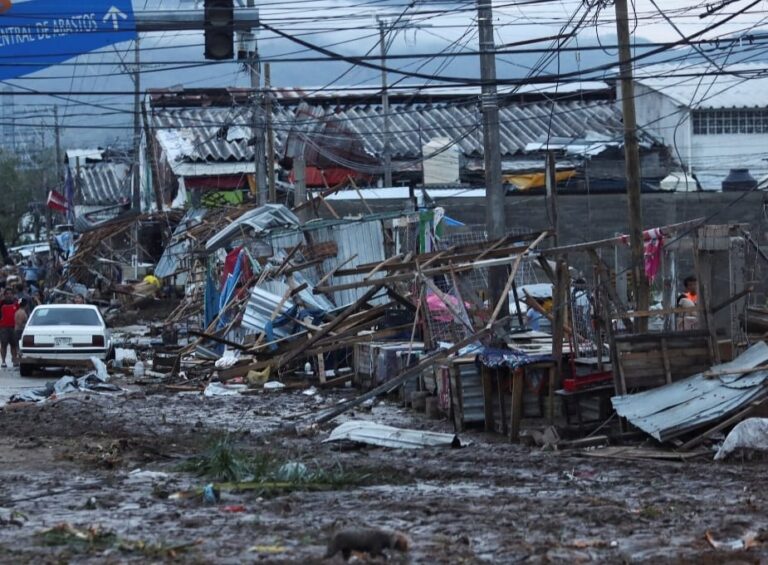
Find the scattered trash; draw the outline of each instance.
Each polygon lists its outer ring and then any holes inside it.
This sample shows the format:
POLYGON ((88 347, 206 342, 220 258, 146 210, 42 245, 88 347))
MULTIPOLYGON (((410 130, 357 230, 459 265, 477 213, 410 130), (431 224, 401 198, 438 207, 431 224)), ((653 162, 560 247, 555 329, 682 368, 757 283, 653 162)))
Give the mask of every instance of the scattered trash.
POLYGON ((466 447, 469 443, 460 441, 457 435, 415 430, 403 429, 367 421, 359 420, 353 420, 342 424, 333 430, 329 438, 323 441, 328 442, 346 440, 383 447, 402 448, 446 447, 457 448, 466 447))
POLYGON ((764 451, 768 451, 768 418, 749 418, 735 426, 728 435, 714 457, 715 461, 724 459, 738 449, 746 449, 764 451))
POLYGON ((274 555, 278 554, 283 553, 288 550, 284 546, 276 545, 256 545, 251 547, 248 551, 267 555, 274 555))
POLYGON ((726 540, 716 540, 710 531, 706 531, 705 538, 714 549, 734 551, 746 550, 759 544, 758 533, 753 531, 748 531, 738 538, 726 540))
POLYGON ((233 366, 238 362, 240 357, 238 353, 232 350, 226 350, 221 358, 217 360, 214 365, 218 369, 224 369, 229 368, 233 366))
POLYGON ((247 385, 235 384, 228 385, 218 382, 210 382, 203 392, 205 397, 224 396, 235 396, 239 395, 241 391, 247 390, 247 385))
POLYGON ((211 483, 204 486, 202 494, 203 502, 210 505, 217 504, 220 500, 220 491, 211 483))
POLYGON ((245 506, 243 505, 227 505, 229 506, 225 506, 221 507, 221 511, 228 513, 243 513, 247 510, 245 506))
POLYGON ((32 402, 41 402, 53 397, 60 397, 72 393, 78 392, 101 393, 107 393, 122 392, 121 388, 113 384, 108 383, 96 373, 92 372, 82 377, 78 378, 71 376, 65 376, 61 378, 53 383, 47 383, 44 388, 26 390, 14 395, 10 398, 9 403, 32 402))
POLYGON ((143 362, 140 358, 135 364, 133 368, 133 376, 138 379, 145 377, 145 367, 143 362))
POLYGON ((319 391, 316 387, 313 386, 303 391, 302 392, 303 395, 309 396, 313 396, 317 395, 319 391))
POLYGON ((284 389, 286 385, 278 381, 269 381, 264 384, 263 388, 266 390, 279 390, 284 389))
POLYGON ((137 352, 133 349, 122 348, 116 347, 114 350, 115 364, 119 366, 130 366, 134 365, 138 360, 137 352))
POLYGON ((271 373, 271 369, 272 368, 268 367, 261 371, 252 370, 247 373, 245 379, 248 385, 252 387, 260 387, 264 385, 269 379, 271 373))
POLYGON ((297 462, 289 462, 282 465, 277 471, 275 475, 276 479, 283 481, 298 481, 306 479, 309 474, 309 470, 303 463, 297 462))

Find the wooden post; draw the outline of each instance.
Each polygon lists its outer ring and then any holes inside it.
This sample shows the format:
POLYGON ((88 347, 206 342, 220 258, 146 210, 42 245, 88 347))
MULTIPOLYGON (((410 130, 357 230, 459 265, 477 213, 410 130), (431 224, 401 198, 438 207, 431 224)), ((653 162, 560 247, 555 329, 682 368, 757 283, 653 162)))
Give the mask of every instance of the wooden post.
MULTIPOLYGON (((627 185, 628 219, 631 253, 631 268, 635 299, 636 310, 648 310, 650 297, 648 280, 645 275, 642 224, 641 185, 641 166, 637 130, 631 46, 627 0, 615 0, 616 21, 619 51, 622 112, 624 129, 625 162, 627 185)), ((641 319, 638 324, 640 333, 647 331, 647 319, 641 319)))
POLYGON ((299 218, 302 222, 306 222, 309 218, 309 210, 305 207, 300 207, 306 202, 306 165, 304 156, 302 155, 295 159, 294 163, 295 179, 294 208, 298 208, 296 212, 299 218))
POLYGON ((520 433, 523 405, 524 371, 521 369, 515 369, 511 371, 512 381, 512 402, 510 418, 510 426, 509 437, 511 442, 518 442, 520 433))
MULTIPOLYGON (((553 305, 554 309, 554 320, 552 353, 555 365, 556 378, 562 378, 563 361, 563 341, 565 333, 565 323, 568 313, 569 280, 567 264, 564 259, 560 259, 557 264, 556 271, 556 281, 553 305)), ((548 407, 548 417, 550 424, 554 421, 554 379, 550 378, 549 402, 548 407)), ((574 335, 574 340, 578 338, 574 335)))
POLYGON ((493 387, 491 377, 491 370, 485 366, 481 366, 481 376, 483 389, 484 409, 484 428, 486 432, 493 432, 495 427, 493 404, 493 387))
POLYGON ((547 205, 550 223, 554 234, 554 245, 558 247, 560 240, 558 210, 557 185, 556 174, 556 163, 554 151, 548 151, 546 155, 545 173, 546 195, 547 205))
POLYGON ((276 188, 275 169, 274 165, 275 155, 275 140, 272 111, 273 111, 271 87, 271 68, 270 63, 266 63, 264 67, 265 108, 267 136, 267 165, 268 193, 269 203, 277 203, 276 188))

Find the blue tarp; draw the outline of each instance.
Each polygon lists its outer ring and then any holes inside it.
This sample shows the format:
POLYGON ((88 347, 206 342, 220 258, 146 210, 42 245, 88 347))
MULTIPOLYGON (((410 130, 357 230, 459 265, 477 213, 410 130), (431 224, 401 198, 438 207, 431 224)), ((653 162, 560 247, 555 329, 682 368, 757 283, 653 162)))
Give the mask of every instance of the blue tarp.
POLYGON ((542 354, 532 355, 521 351, 517 351, 509 349, 499 349, 486 347, 479 353, 478 358, 479 362, 483 365, 490 368, 509 367, 507 368, 516 369, 528 365, 541 362, 550 362, 555 360, 552 354, 542 354))

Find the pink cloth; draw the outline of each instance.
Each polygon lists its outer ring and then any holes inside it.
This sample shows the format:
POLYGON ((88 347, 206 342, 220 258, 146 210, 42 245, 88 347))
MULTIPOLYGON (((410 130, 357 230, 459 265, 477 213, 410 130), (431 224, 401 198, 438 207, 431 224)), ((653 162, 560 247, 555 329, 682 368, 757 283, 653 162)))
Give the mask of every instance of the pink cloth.
MULTIPOLYGON (((660 228, 654 228, 643 231, 644 247, 644 268, 646 276, 649 281, 653 281, 656 277, 661 266, 662 261, 664 234, 660 228)), ((627 245, 631 244, 629 236, 624 234, 620 236, 620 241, 627 245)))
POLYGON ((649 281, 653 281, 656 277, 661 266, 663 253, 663 236, 659 233, 658 237, 646 241, 644 248, 644 262, 645 274, 649 281))
MULTIPOLYGON (((447 323, 454 321, 454 316, 440 297, 431 292, 429 292, 426 299, 427 305, 433 320, 447 323)), ((460 312, 459 301, 454 296, 447 295, 446 298, 448 300, 455 311, 460 312)), ((469 306, 466 302, 465 306, 469 306)))

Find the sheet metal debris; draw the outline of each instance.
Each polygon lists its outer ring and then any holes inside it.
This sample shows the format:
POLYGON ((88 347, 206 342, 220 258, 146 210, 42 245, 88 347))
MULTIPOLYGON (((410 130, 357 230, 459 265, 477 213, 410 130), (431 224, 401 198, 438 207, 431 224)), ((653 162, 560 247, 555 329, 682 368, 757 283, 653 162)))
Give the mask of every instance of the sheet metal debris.
POLYGON ((416 449, 428 447, 446 447, 457 448, 464 447, 470 444, 460 441, 458 435, 398 428, 364 420, 354 420, 343 423, 334 429, 324 443, 346 440, 383 447, 406 449, 416 449))
POLYGON ((768 371, 746 373, 749 369, 763 365, 768 361, 768 346, 763 342, 758 342, 733 361, 713 367, 712 371, 733 373, 714 378, 708 378, 700 374, 654 389, 636 394, 613 397, 612 402, 618 414, 659 441, 665 442, 734 414, 751 403, 768 396, 768 371), (740 375, 739 370, 746 371, 740 375))

